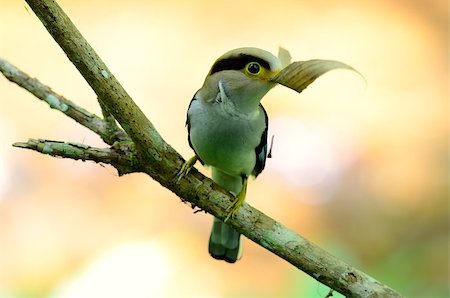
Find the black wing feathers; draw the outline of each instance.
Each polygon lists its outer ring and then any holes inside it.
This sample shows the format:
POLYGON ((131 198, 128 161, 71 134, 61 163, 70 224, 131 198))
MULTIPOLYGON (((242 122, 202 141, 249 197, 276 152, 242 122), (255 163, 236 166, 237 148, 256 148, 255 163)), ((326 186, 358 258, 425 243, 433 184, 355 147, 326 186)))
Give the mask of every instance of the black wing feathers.
POLYGON ((266 112, 263 106, 260 103, 260 107, 264 113, 266 126, 261 136, 261 140, 259 145, 255 148, 256 160, 255 167, 252 174, 256 177, 262 172, 265 166, 267 155, 268 145, 267 147, 268 126, 268 117, 266 112))

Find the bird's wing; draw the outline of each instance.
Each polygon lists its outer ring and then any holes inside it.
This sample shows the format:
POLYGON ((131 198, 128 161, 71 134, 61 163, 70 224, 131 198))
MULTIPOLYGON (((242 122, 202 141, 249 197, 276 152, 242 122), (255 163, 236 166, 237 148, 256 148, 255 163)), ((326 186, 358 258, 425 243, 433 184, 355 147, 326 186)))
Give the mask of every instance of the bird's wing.
POLYGON ((204 162, 202 161, 197 153, 194 148, 191 141, 190 136, 190 126, 189 115, 189 111, 193 102, 196 100, 199 100, 196 98, 197 92, 193 97, 190 103, 187 111, 186 120, 186 125, 188 132, 188 141, 189 145, 191 148, 195 153, 202 165, 204 165, 204 162))
POLYGON ((267 144, 268 128, 268 117, 266 112, 263 106, 260 104, 259 106, 263 113, 264 113, 265 121, 265 128, 261 136, 261 139, 259 145, 255 148, 256 160, 255 166, 253 170, 252 175, 256 177, 262 172, 265 166, 267 155, 268 148, 267 144))

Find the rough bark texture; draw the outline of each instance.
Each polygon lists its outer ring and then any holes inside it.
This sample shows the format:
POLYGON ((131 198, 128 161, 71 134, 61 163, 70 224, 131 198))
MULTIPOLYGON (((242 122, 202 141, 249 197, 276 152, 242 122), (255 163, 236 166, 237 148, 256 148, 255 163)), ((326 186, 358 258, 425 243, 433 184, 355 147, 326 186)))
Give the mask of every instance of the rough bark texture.
MULTIPOLYGON (((181 156, 163 140, 151 123, 137 106, 62 10, 53 0, 26 0, 51 35, 64 51, 95 92, 101 105, 104 115, 108 116, 106 121, 76 106, 62 97, 57 95, 48 87, 42 84, 34 91, 19 83, 22 72, 7 73, 0 59, 0 70, 10 79, 42 99, 52 96, 56 98, 46 102, 52 107, 65 113, 101 136, 112 147, 108 149, 100 149, 78 144, 41 140, 30 140, 24 143, 16 143, 15 146, 35 150, 42 153, 75 159, 90 160, 111 164, 118 169, 119 173, 144 172, 179 196, 182 200, 223 220, 227 214, 226 210, 233 198, 230 194, 194 169, 177 184, 176 175, 183 163, 181 156), (86 120, 76 120, 81 117, 68 113, 72 107, 79 113, 89 115, 86 120), (116 127, 112 117, 118 121, 124 132, 116 127), (121 137, 112 137, 118 133, 121 137)), ((349 297, 402 297, 397 292, 333 256, 314 244, 245 203, 233 219, 228 221, 236 230, 326 285, 349 297)))

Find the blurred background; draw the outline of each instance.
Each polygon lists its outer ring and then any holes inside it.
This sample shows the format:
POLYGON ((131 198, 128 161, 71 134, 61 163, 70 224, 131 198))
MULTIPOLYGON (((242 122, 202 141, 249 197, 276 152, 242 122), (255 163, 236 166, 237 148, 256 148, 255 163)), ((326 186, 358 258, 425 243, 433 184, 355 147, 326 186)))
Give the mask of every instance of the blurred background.
MULTIPOLYGON (((186 157, 192 156, 184 125, 187 106, 216 58, 231 49, 244 46, 260 47, 276 54, 279 45, 289 49, 295 61, 317 58, 339 60, 351 65, 364 74, 368 83, 352 72, 340 70, 325 74, 300 95, 281 86, 272 90, 263 101, 270 118, 270 135, 275 135, 273 154, 263 174, 249 184, 247 201, 333 254, 410 297, 448 297, 449 260, 448 153, 448 1, 394 0, 240 1, 77 1, 61 0, 59 3, 169 144, 186 157)), ((50 157, 12 147, 11 143, 37 138, 77 142, 101 147, 105 146, 97 136, 0 76, 0 298, 48 297, 53 298, 96 297, 325 297, 329 289, 245 238, 243 259, 232 265, 214 260, 208 256, 207 245, 212 217, 203 213, 194 213, 173 194, 144 174, 135 174, 119 177, 112 167, 50 157)), ((24 1, 0 0, 0 56, 86 109, 101 114, 94 94, 24 1)))

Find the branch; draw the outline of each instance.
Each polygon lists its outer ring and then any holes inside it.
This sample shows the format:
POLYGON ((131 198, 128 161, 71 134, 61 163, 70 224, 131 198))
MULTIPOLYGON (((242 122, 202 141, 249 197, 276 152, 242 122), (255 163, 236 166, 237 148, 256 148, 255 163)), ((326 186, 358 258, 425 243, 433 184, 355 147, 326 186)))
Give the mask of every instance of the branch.
MULTIPOLYGON (((193 170, 177 184, 176 175, 183 162, 181 156, 163 140, 152 124, 133 101, 113 75, 58 5, 53 0, 26 0, 52 36, 96 93, 103 110, 115 118, 135 144, 136 148, 133 154, 138 165, 139 170, 146 173, 184 200, 223 220, 227 214, 226 210, 233 198, 229 193, 195 170, 193 170)), ((362 272, 343 262, 259 211, 245 203, 234 218, 228 221, 235 229, 257 243, 281 257, 319 281, 349 297, 402 297, 398 293, 362 272)), ((67 152, 62 149, 60 156, 69 157, 67 152)), ((64 143, 66 148, 74 145, 64 143)))
POLYGON ((88 160, 93 161, 97 163, 110 164, 116 168, 119 172, 119 175, 140 171, 139 166, 136 160, 132 142, 116 142, 112 148, 96 148, 84 144, 69 142, 68 143, 41 139, 30 139, 26 142, 18 142, 13 144, 14 147, 29 149, 45 154, 53 156, 85 161, 88 160))
POLYGON ((56 93, 49 87, 43 84, 38 80, 29 76, 5 60, 0 57, 0 70, 7 79, 25 89, 38 98, 46 102, 52 109, 56 109, 97 134, 108 144, 112 145, 116 141, 129 141, 130 139, 122 130, 116 127, 111 128, 111 124, 95 115, 80 107, 71 101, 56 93))

